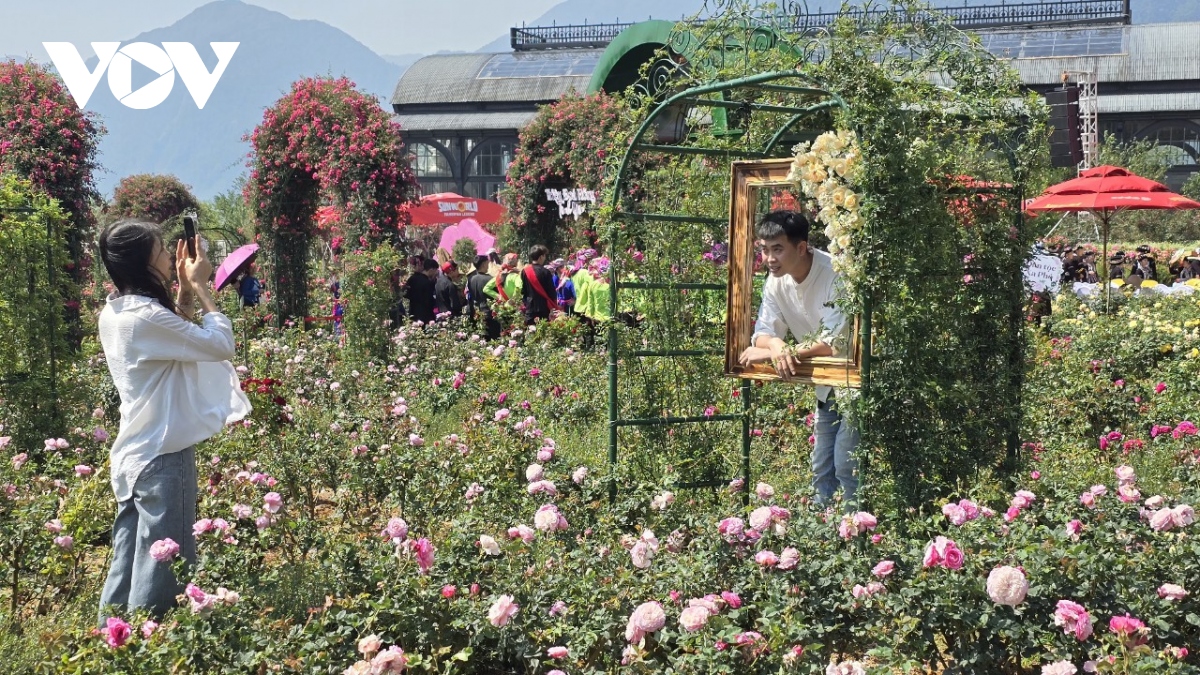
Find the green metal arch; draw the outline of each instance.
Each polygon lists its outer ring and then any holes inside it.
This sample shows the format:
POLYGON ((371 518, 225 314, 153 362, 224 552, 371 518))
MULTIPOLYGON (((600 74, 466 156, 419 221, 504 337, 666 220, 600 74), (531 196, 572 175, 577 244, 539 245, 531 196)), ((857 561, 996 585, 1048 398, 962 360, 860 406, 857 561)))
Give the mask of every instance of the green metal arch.
MULTIPOLYGON (((677 214, 622 212, 622 200, 633 156, 638 153, 698 154, 716 156, 731 160, 776 157, 780 156, 779 146, 786 134, 805 118, 829 109, 847 107, 843 98, 818 79, 797 70, 771 72, 694 87, 678 93, 659 103, 635 131, 623 155, 609 197, 614 217, 684 223, 710 221, 714 219, 692 214, 677 214), (754 111, 789 114, 762 147, 714 148, 688 146, 686 137, 680 145, 656 144, 645 140, 646 136, 664 117, 693 106, 713 107, 715 112, 731 108, 744 108, 754 111), (824 100, 802 107, 784 104, 764 104, 752 101, 731 101, 727 98, 748 90, 768 91, 803 96, 816 95, 824 100)), ((742 413, 715 416, 642 419, 622 419, 619 414, 618 375, 621 357, 616 324, 610 323, 608 329, 608 378, 609 464, 615 467, 619 459, 619 427, 714 422, 741 420, 742 424, 741 443, 743 480, 750 485, 751 388, 749 379, 741 382, 742 413)), ((707 284, 661 284, 623 281, 616 256, 609 270, 609 299, 611 315, 619 314, 619 290, 624 289, 676 290, 680 288, 702 288, 707 284)), ((869 387, 871 352, 871 307, 868 300, 862 311, 861 329, 863 387, 869 387)), ((632 357, 668 356, 675 357, 708 356, 707 352, 659 351, 636 351, 632 357)), ((624 244, 619 239, 619 228, 615 228, 609 243, 609 251, 620 251, 624 244)), ((614 481, 610 486, 610 498, 615 499, 617 486, 614 481)))
MULTIPOLYGON (((670 42, 676 23, 663 20, 651 20, 634 24, 617 35, 604 51, 588 85, 588 94, 609 90, 605 85, 620 63, 629 53, 647 49, 653 51, 666 45, 670 42)), ((634 65, 636 75, 636 68, 642 64, 638 63, 634 65)))

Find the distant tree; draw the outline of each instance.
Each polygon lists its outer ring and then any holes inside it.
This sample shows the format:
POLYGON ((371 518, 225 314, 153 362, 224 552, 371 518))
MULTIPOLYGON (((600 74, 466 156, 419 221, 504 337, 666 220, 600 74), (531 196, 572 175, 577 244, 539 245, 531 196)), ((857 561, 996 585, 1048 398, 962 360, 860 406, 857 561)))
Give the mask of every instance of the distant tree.
POLYGON ((173 175, 139 174, 122 178, 114 192, 114 197, 109 207, 110 217, 115 219, 124 218, 133 218, 144 219, 157 223, 172 223, 184 212, 200 210, 200 203, 185 184, 173 175))

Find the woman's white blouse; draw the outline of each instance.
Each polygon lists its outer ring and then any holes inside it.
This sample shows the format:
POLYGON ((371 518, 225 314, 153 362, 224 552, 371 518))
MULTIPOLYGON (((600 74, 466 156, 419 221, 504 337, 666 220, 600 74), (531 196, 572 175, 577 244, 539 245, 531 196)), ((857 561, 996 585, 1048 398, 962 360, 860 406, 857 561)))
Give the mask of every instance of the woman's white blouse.
POLYGON ((222 313, 205 314, 201 327, 176 315, 148 296, 111 295, 99 317, 99 336, 112 378, 120 396, 120 429, 110 451, 111 481, 117 501, 130 499, 137 478, 148 463, 159 455, 177 452, 215 435, 227 424, 243 419, 251 410, 250 402, 241 390, 237 374, 230 362, 236 353, 231 320, 222 313))

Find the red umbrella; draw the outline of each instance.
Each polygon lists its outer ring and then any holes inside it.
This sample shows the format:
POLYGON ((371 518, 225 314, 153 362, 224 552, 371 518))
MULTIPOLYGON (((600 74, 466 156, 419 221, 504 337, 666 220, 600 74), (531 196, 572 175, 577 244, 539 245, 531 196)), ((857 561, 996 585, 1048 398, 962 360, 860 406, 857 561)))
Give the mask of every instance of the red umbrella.
POLYGON ((254 259, 259 249, 259 244, 247 244, 231 252, 222 262, 216 271, 215 278, 215 290, 219 291, 238 275, 241 271, 249 266, 254 259))
POLYGON ((453 224, 469 218, 481 224, 489 224, 499 222, 504 214, 504 207, 498 203, 482 199, 470 198, 454 193, 436 193, 423 196, 418 205, 407 205, 403 208, 407 210, 411 216, 411 224, 418 225, 453 224))
MULTIPOLYGON (((1026 202, 1025 207, 1028 212, 1038 214, 1049 212, 1090 212, 1100 220, 1102 227, 1103 249, 1103 260, 1107 261, 1107 243, 1110 219, 1117 211, 1140 209, 1200 209, 1200 203, 1172 192, 1163 184, 1136 175, 1126 169, 1109 165, 1105 165, 1083 171, 1079 177, 1051 186, 1040 196, 1026 202)), ((1106 285, 1106 303, 1108 296, 1108 285, 1106 285)))

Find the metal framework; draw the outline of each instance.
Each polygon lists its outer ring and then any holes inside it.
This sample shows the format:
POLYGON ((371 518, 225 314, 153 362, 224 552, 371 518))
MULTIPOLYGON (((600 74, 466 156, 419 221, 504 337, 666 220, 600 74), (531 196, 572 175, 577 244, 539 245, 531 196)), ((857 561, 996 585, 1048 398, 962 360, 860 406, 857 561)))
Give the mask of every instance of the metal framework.
MULTIPOLYGON (((968 7, 953 7, 937 8, 934 13, 922 11, 906 16, 906 20, 915 23, 927 21, 938 15, 948 18, 960 29, 975 30, 1026 26, 1127 25, 1132 23, 1130 0, 1047 0, 1040 2, 1013 4, 996 4, 968 7)), ((602 23, 596 24, 511 27, 510 44, 514 50, 601 48, 607 46, 616 36, 634 23, 602 23)), ((780 15, 776 19, 776 24, 792 34, 807 34, 827 28, 843 14, 829 12, 824 13, 780 15)), ((850 11, 848 15, 858 18, 879 18, 891 10, 850 11)))
MULTIPOLYGON (((653 213, 623 209, 622 199, 630 177, 631 158, 640 153, 712 156, 729 162, 740 159, 759 159, 785 156, 788 146, 781 143, 788 135, 805 135, 796 128, 806 118, 826 110, 846 107, 841 97, 817 85, 812 78, 794 70, 767 73, 695 87, 671 96, 658 105, 636 131, 622 159, 611 195, 611 204, 619 219, 677 224, 685 228, 689 225, 722 223, 724 219, 701 214, 677 213, 653 213), (656 144, 646 138, 663 120, 677 114, 680 107, 738 108, 789 115, 762 147, 717 148, 688 145, 686 137, 677 144, 656 144), (806 106, 766 105, 736 100, 739 96, 767 91, 820 99, 816 103, 806 106)), ((621 352, 617 325, 610 323, 607 337, 608 361, 608 459, 614 469, 620 457, 619 430, 623 427, 696 424, 741 421, 741 478, 750 485, 751 381, 743 378, 740 383, 741 413, 700 416, 668 416, 644 418, 621 418, 617 391, 621 356, 637 359, 655 357, 720 359, 724 353, 722 349, 679 350, 675 349, 646 349, 621 352)), ((610 310, 613 317, 619 316, 621 291, 632 290, 677 293, 681 291, 727 292, 726 284, 706 283, 625 281, 615 257, 609 271, 610 310)), ((862 331, 864 388, 868 381, 870 354, 870 306, 863 308, 862 331)), ((727 483, 726 479, 679 483, 678 488, 715 487, 727 483)), ((621 251, 625 245, 615 229, 609 241, 609 251, 621 251)), ((615 499, 617 488, 615 480, 610 484, 610 496, 615 499)), ((679 236, 688 236, 682 229, 679 236)))

